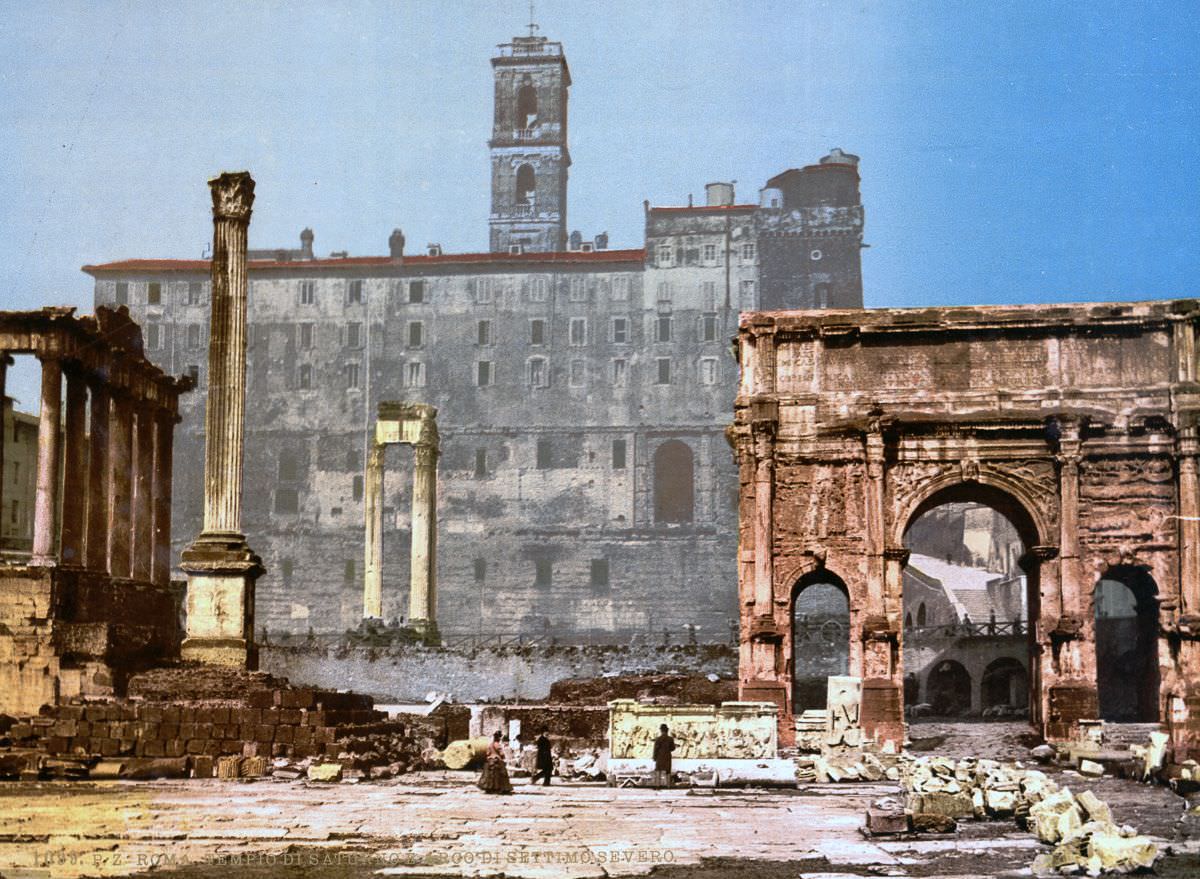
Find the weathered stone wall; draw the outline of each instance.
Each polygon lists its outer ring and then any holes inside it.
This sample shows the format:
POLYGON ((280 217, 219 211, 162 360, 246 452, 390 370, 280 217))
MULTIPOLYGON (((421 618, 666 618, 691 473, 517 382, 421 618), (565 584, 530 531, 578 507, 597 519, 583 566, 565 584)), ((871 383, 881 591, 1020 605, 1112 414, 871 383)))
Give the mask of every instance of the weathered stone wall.
POLYGON ((777 754, 777 709, 773 704, 733 702, 717 706, 680 705, 674 706, 646 705, 630 700, 616 700, 610 704, 609 742, 612 759, 653 758, 653 742, 660 734, 660 725, 666 724, 675 742, 674 759, 757 759, 774 758, 777 754))
POLYGON ((263 646, 259 655, 262 669, 308 686, 347 688, 372 695, 379 702, 422 702, 430 691, 452 694, 457 702, 547 699, 552 684, 563 679, 663 670, 702 675, 715 674, 727 679, 736 673, 736 651, 724 645, 678 646, 670 647, 529 647, 518 650, 482 650, 472 653, 412 647, 389 651, 358 648, 342 652, 335 649, 263 646))

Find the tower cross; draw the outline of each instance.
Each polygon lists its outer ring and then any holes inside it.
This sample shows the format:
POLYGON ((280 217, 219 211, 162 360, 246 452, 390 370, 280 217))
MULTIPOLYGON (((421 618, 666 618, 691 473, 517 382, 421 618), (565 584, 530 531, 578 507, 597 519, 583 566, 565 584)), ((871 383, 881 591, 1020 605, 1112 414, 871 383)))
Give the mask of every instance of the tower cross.
POLYGON ((535 36, 535 31, 539 29, 537 24, 535 22, 534 0, 530 0, 530 13, 529 34, 531 38, 535 36))

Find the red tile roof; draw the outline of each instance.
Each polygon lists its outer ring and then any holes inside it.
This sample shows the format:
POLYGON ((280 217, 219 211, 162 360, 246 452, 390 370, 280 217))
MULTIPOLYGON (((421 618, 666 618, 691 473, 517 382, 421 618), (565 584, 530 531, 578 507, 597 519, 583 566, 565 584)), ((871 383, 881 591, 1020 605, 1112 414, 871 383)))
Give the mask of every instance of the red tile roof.
MULTIPOLYGON (((250 260, 247 267, 254 271, 277 270, 307 271, 312 270, 383 267, 396 265, 411 266, 431 266, 465 264, 578 264, 641 262, 645 260, 645 252, 642 248, 625 250, 567 251, 512 254, 508 253, 468 253, 433 256, 417 254, 404 256, 402 263, 385 256, 371 256, 282 261, 272 260, 250 260)), ((83 265, 82 271, 91 274, 133 272, 183 272, 202 273, 209 272, 210 260, 154 259, 130 259, 98 264, 83 265)))

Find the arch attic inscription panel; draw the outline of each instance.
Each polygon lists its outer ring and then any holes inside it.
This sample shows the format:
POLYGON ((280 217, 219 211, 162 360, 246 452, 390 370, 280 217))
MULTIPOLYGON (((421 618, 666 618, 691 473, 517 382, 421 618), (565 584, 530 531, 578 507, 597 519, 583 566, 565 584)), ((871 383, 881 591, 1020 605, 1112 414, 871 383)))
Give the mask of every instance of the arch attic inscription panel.
POLYGON ((1051 739, 1068 738, 1079 720, 1099 717, 1096 644, 1097 586, 1103 580, 1136 580, 1143 595, 1138 608, 1150 635, 1139 640, 1143 662, 1158 672, 1141 676, 1143 714, 1167 723, 1178 750, 1195 753, 1200 746, 1200 508, 1196 464, 1200 387, 1196 381, 1197 302, 1190 301, 898 310, 761 312, 742 314, 737 342, 741 376, 731 435, 740 474, 739 578, 741 699, 774 701, 780 708, 780 742, 794 738, 793 607, 799 583, 818 572, 844 583, 850 596, 849 673, 863 679, 862 725, 881 739, 902 740, 904 535, 918 516, 944 502, 979 502, 1002 512, 1021 532, 1029 614, 1029 707, 1031 720, 1051 739))

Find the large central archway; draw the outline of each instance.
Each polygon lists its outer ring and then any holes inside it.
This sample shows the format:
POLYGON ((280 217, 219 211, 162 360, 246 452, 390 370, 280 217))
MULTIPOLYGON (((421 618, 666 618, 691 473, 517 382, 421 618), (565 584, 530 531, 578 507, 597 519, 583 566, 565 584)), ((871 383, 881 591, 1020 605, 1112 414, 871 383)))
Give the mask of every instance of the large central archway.
POLYGON ((948 485, 932 492, 914 510, 902 539, 908 553, 902 578, 904 696, 906 716, 911 720, 923 717, 969 719, 1028 717, 1032 707, 1028 699, 1037 658, 1029 622, 1038 605, 1036 563, 1031 578, 1029 548, 1038 542, 1037 527, 1031 516, 1011 494, 995 486, 974 482, 948 485))

